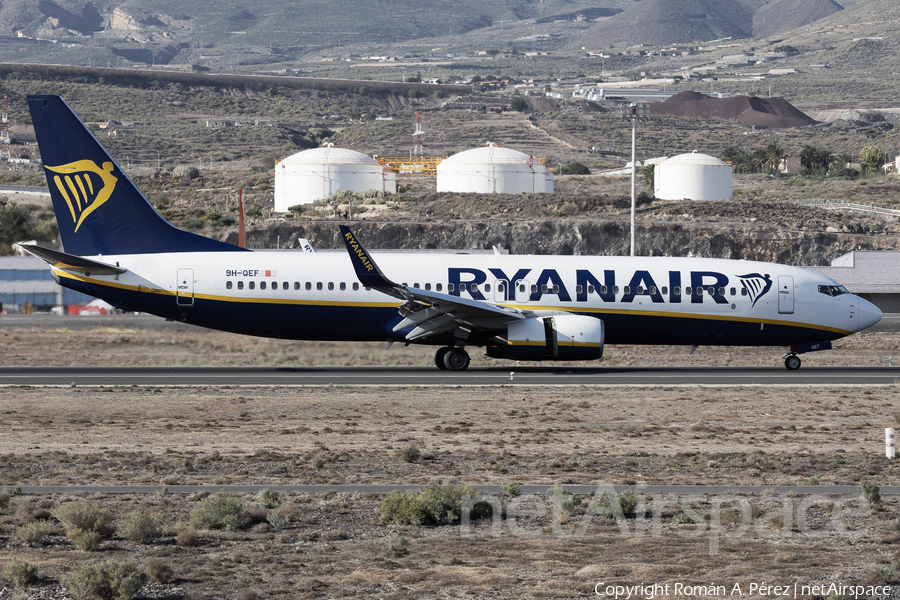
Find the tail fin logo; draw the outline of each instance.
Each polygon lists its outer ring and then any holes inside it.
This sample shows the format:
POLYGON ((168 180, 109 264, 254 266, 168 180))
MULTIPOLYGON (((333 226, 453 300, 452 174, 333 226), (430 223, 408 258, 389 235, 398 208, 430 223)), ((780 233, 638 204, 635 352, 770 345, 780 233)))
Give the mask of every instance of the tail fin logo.
POLYGON ((53 182, 67 204, 74 223, 76 232, 88 216, 110 198, 118 180, 112 173, 114 167, 112 162, 104 162, 101 167, 91 160, 80 160, 74 162, 54 167, 46 166, 47 170, 61 174, 52 176, 53 182))
POLYGON ((752 273, 738 276, 741 281, 741 285, 747 292, 752 301, 751 308, 754 307, 758 300, 763 296, 771 289, 773 282, 769 274, 752 273))

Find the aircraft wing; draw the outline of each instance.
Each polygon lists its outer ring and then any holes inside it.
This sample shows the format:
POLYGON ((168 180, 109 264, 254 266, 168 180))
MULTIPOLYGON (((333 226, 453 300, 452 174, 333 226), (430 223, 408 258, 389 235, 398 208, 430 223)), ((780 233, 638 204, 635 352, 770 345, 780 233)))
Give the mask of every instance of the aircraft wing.
POLYGON ((66 271, 88 275, 92 274, 99 275, 116 275, 126 272, 125 268, 96 261, 31 244, 20 244, 19 246, 31 254, 43 260, 53 267, 66 271))
POLYGON ((368 252, 357 239, 349 227, 341 225, 340 230, 358 278, 361 284, 406 302, 398 309, 404 319, 393 328, 396 332, 415 326, 406 336, 407 340, 414 341, 460 328, 468 332, 475 330, 487 331, 496 330, 505 330, 505 325, 512 321, 528 318, 531 313, 512 308, 411 287, 396 283, 387 278, 373 261, 368 252))

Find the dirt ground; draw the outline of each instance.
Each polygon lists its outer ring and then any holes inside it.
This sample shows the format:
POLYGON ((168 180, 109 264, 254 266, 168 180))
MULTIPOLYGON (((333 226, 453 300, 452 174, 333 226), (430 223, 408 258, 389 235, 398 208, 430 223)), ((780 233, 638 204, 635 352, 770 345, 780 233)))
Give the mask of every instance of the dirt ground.
MULTIPOLYGON (((39 567, 32 598, 67 598, 58 583, 78 563, 128 559, 158 578, 138 594, 146 598, 571 598, 596 596, 594 586, 662 585, 659 597, 777 596, 754 585, 798 586, 797 597, 851 596, 847 589, 804 590, 803 586, 885 585, 894 582, 900 531, 896 496, 871 505, 855 497, 816 495, 816 485, 898 484, 898 466, 883 456, 884 427, 900 426, 900 392, 896 386, 810 387, 614 387, 465 389, 460 387, 359 388, 331 387, 65 388, 0 387, 0 484, 332 484, 658 484, 809 485, 810 494, 657 496, 639 493, 638 515, 615 519, 590 514, 590 496, 563 511, 547 497, 493 497, 505 518, 442 526, 410 526, 378 521, 382 494, 286 494, 281 512, 288 522, 276 528, 257 507, 248 525, 233 531, 199 529, 191 546, 179 537, 203 495, 83 495, 78 498, 108 509, 117 519, 134 510, 160 514, 165 532, 161 539, 142 545, 114 535, 92 553, 76 549, 51 514, 72 495, 15 495, 0 504, 0 566, 16 557, 39 567), (16 540, 23 526, 50 518, 54 533, 33 547, 16 540), (421 453, 414 463, 401 456, 411 444, 421 453), (173 571, 170 577, 159 577, 161 562, 173 571)), ((298 364, 376 364, 383 348, 287 343, 192 331, 136 331, 118 327, 99 330, 3 330, 4 366, 54 362, 74 364, 261 364, 259 356, 298 353, 298 364)), ((619 364, 717 364, 779 364, 778 349, 729 350, 725 353, 617 346, 619 364)), ((828 357, 829 364, 878 364, 898 346, 896 334, 875 333, 847 338, 828 357)), ((411 362, 431 360, 405 351, 392 355, 411 362)))

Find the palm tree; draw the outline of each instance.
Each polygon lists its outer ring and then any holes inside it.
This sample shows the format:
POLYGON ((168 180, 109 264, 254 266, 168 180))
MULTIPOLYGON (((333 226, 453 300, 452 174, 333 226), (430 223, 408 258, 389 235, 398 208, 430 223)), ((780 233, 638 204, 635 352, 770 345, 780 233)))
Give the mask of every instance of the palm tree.
POLYGON ((782 162, 786 157, 785 151, 776 143, 770 143, 765 149, 769 159, 769 165, 773 172, 777 172, 782 162))
POLYGON ((765 149, 757 149, 751 154, 750 159, 750 165, 753 170, 758 170, 762 173, 762 169, 768 164, 769 157, 765 149))

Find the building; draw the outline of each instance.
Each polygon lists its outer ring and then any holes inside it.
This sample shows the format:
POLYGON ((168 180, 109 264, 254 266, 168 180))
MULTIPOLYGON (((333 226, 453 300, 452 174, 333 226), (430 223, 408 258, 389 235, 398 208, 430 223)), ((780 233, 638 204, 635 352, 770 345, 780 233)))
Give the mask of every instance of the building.
POLYGON ((809 270, 834 279, 844 286, 851 292, 873 303, 885 313, 896 313, 900 311, 900 251, 852 251, 833 260, 830 266, 816 267, 804 267, 809 270))
POLYGON ((93 297, 62 287, 53 280, 49 266, 43 261, 33 256, 0 256, 0 300, 7 311, 26 304, 44 310, 57 306, 65 306, 73 304, 85 304, 93 300, 93 297))

